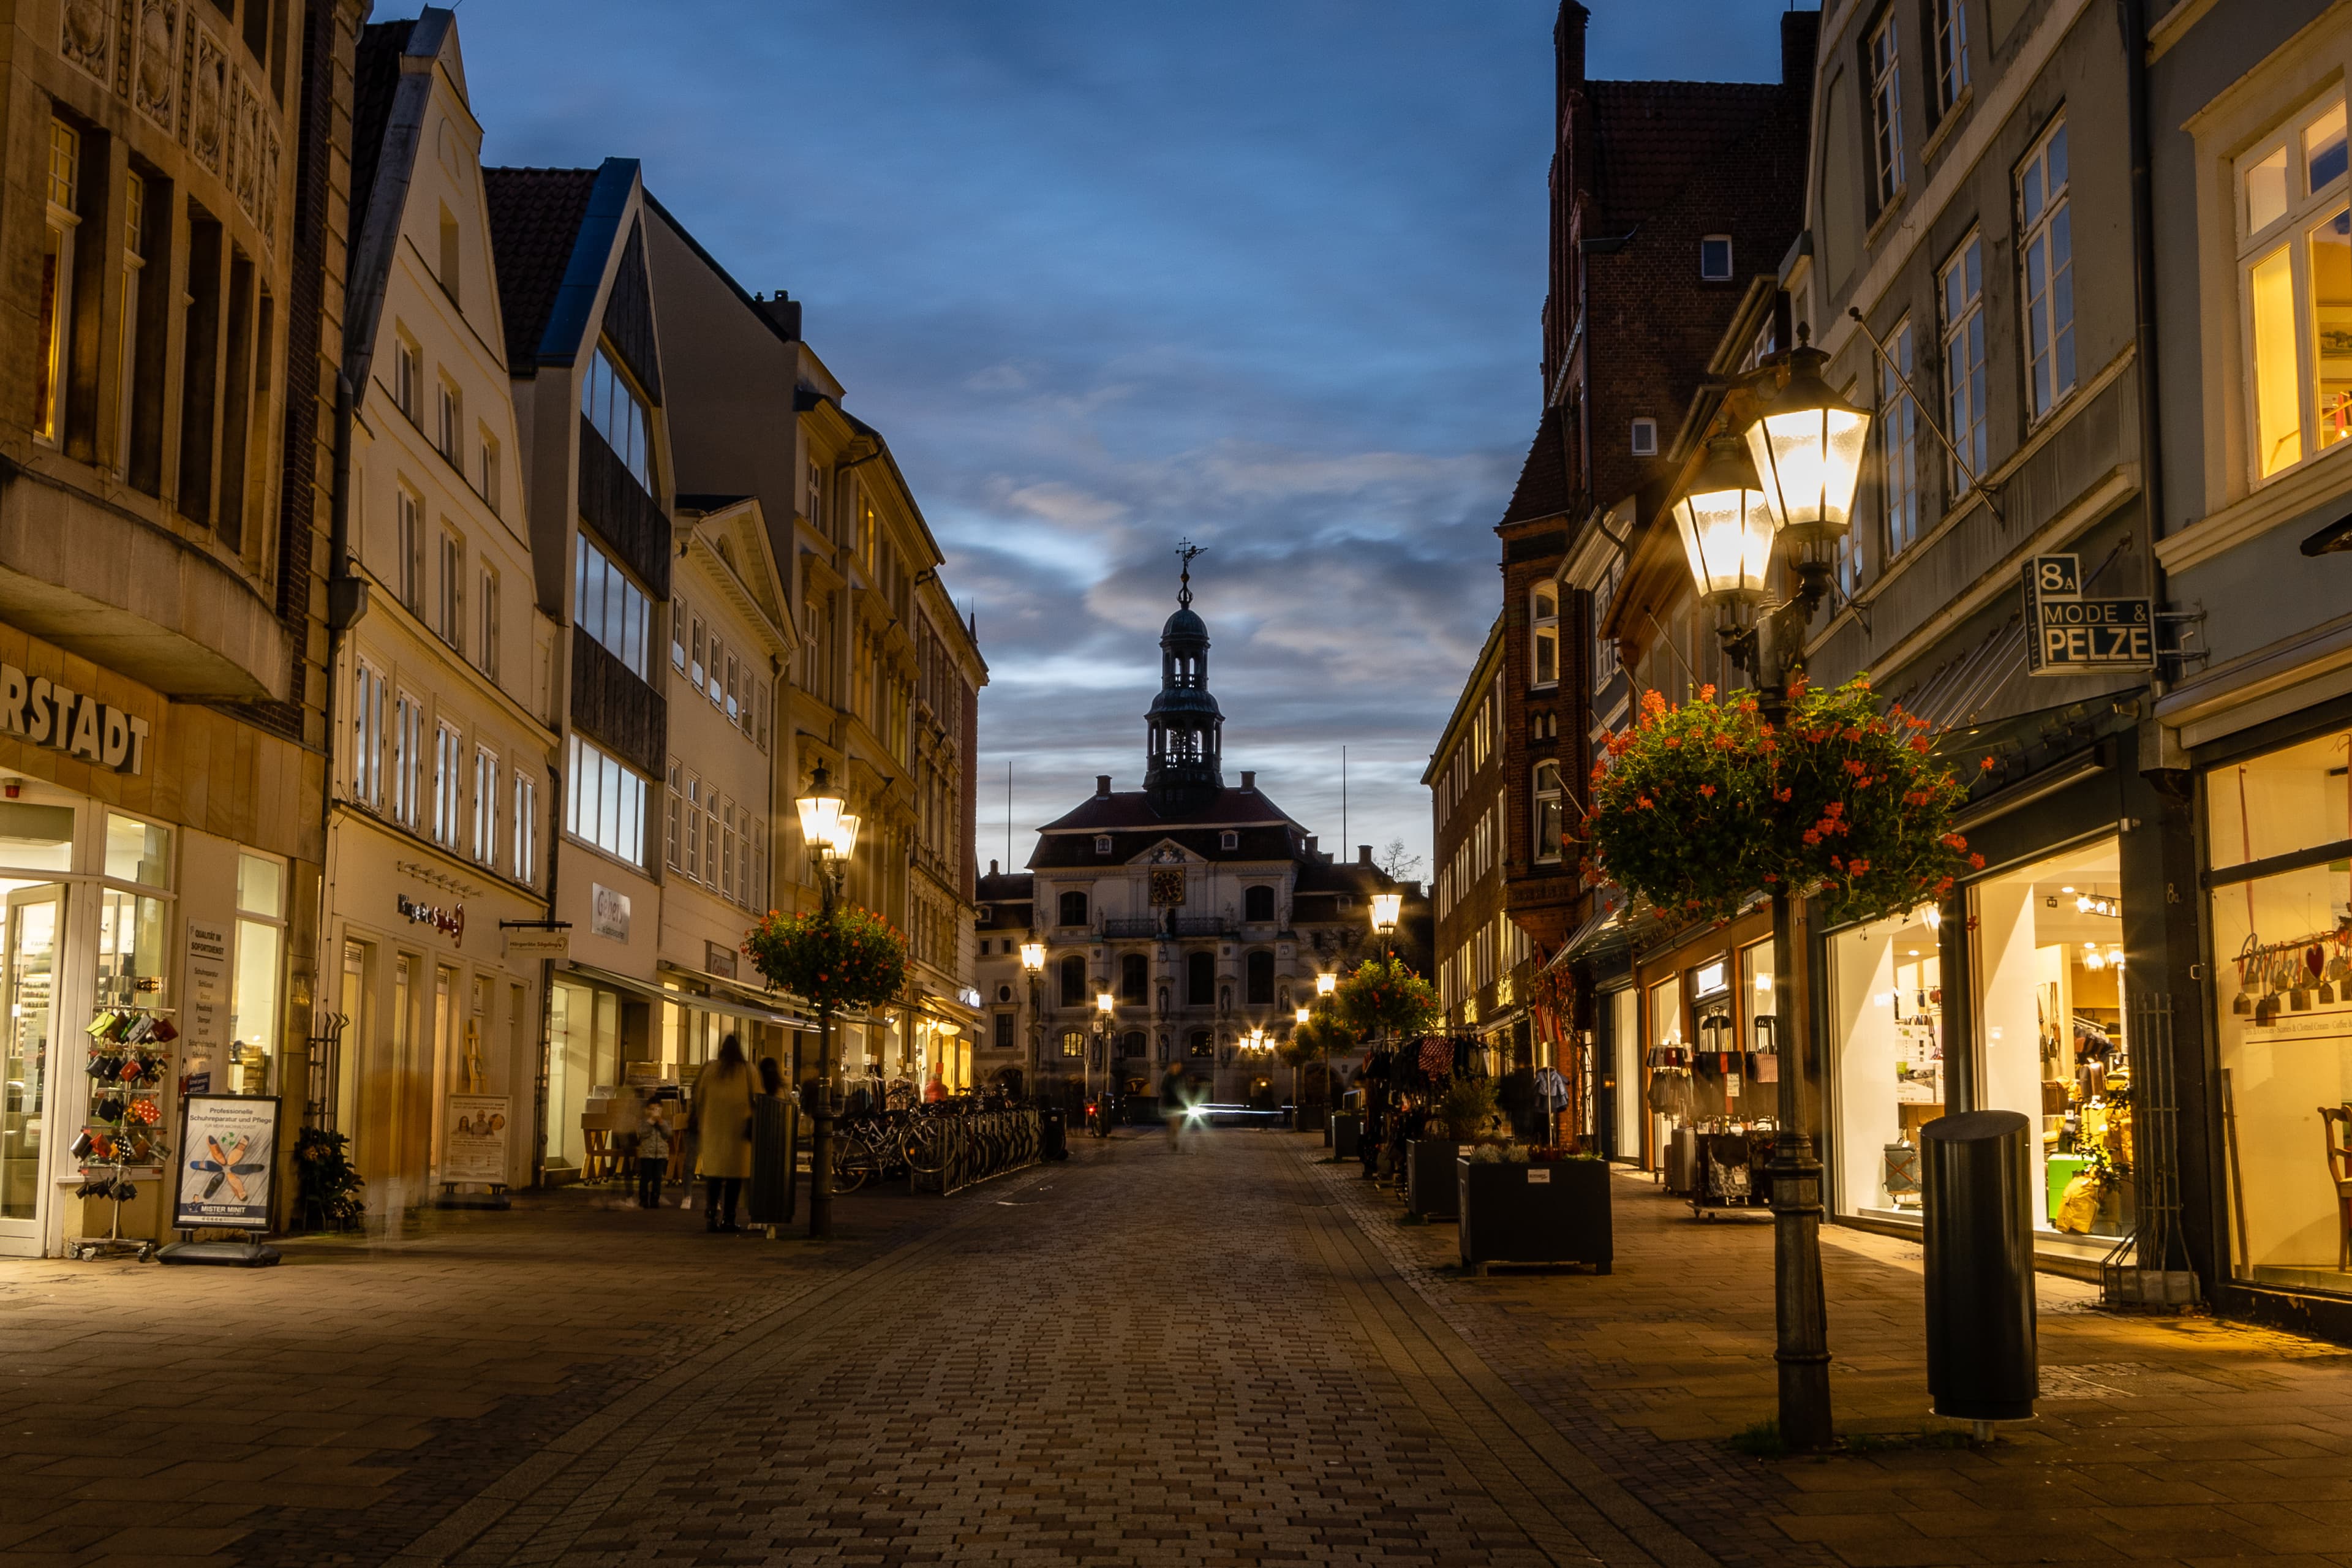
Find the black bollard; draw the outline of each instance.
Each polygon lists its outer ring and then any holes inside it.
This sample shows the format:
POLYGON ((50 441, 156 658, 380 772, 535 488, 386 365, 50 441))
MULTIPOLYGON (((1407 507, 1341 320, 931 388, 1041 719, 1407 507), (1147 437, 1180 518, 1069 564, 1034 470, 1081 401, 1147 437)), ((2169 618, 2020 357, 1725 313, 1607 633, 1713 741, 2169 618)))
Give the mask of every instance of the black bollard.
POLYGON ((1992 1421, 2030 1419, 2038 1393, 2035 1297, 2032 1251, 2030 1121, 2015 1111, 1980 1110, 1946 1116, 1920 1129, 1928 1384, 1935 1414, 1975 1423, 1979 1439, 1989 1437, 1992 1421))

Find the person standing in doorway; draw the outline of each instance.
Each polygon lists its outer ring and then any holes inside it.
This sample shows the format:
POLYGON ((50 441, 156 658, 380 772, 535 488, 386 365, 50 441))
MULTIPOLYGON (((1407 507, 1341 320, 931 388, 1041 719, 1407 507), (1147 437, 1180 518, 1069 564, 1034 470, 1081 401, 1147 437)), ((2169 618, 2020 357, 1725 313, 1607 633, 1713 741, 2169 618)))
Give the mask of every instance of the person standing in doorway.
POLYGON ((701 1069, 696 1079, 693 1111, 698 1140, 698 1171, 706 1187, 705 1215, 707 1232, 740 1233, 737 1214, 743 1183, 751 1172, 752 1078, 737 1035, 726 1036, 716 1057, 701 1069))

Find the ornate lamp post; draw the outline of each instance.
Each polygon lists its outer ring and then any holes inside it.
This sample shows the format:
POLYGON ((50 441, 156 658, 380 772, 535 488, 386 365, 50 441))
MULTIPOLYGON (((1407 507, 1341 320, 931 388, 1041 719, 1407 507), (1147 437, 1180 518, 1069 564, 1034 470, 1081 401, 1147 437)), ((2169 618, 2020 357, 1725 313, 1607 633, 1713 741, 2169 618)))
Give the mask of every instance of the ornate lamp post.
POLYGON ((1391 940, 1399 924, 1402 895, 1395 892, 1378 892, 1370 895, 1370 922, 1372 929, 1382 939, 1382 953, 1384 963, 1392 956, 1391 940))
MULTIPOLYGON (((821 764, 813 774, 810 790, 796 802, 803 843, 816 863, 822 900, 822 918, 829 924, 835 917, 845 871, 856 848, 860 818, 845 811, 845 800, 831 787, 827 771, 821 764)), ((809 1237, 815 1240, 831 1235, 833 1100, 833 1007, 821 1000, 818 1006, 820 1040, 818 1061, 819 1089, 814 1109, 811 1156, 812 1187, 809 1208, 809 1237)))
MULTIPOLYGON (((1709 442, 1709 456, 1673 510, 1700 598, 1717 611, 1718 636, 1729 658, 1757 679, 1762 715, 1776 727, 1785 715, 1791 677, 1801 673, 1804 630, 1828 593, 1836 546, 1849 523, 1871 416, 1841 398, 1821 376, 1827 356, 1804 344, 1769 360, 1759 375, 1778 382, 1738 441, 1725 434, 1709 442), (1774 555, 1784 542, 1794 590, 1758 625, 1774 555)), ((1780 1428, 1786 1444, 1800 1450, 1824 1447, 1833 1439, 1821 1253, 1822 1169, 1812 1145, 1806 1066, 1816 1055, 1786 986, 1775 988, 1775 1037, 1798 1042, 1797 1060, 1780 1074, 1775 1151, 1769 1168, 1775 1221, 1780 1428)), ((1774 974, 1792 973, 1791 906, 1785 881, 1771 886, 1774 974)))
POLYGON ((1102 1095, 1097 1101, 1098 1135, 1107 1137, 1110 1134, 1113 1099, 1111 1064, 1111 1026, 1115 1019, 1116 998, 1113 993, 1107 990, 1097 992, 1096 998, 1097 1050, 1101 1056, 1105 1077, 1102 1095))
POLYGON ((1028 1026, 1029 1056, 1027 1080, 1032 1095, 1036 1094, 1041 1067, 1038 1058, 1042 1051, 1043 1023, 1040 1015, 1040 977, 1045 963, 1046 945, 1033 933, 1019 945, 1020 963, 1027 982, 1030 1022, 1028 1026))

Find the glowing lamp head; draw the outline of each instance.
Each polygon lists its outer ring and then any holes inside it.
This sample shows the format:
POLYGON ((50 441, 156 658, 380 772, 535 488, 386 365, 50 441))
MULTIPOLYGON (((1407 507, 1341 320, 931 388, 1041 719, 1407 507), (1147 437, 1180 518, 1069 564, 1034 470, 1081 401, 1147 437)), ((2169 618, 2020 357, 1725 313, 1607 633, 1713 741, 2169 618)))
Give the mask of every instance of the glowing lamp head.
POLYGON ((827 770, 820 764, 814 772, 809 790, 795 801, 803 843, 819 854, 830 854, 835 842, 835 832, 845 804, 844 797, 831 787, 827 770))
POLYGON ((1295 1008, 1295 1023, 1303 1025, 1310 1021, 1310 1011, 1308 1007, 1303 1005, 1295 1008))
POLYGON ((1045 943, 1032 939, 1020 944, 1019 952, 1021 963, 1024 970, 1033 974, 1042 972, 1045 960, 1045 943))
POLYGON ((1843 399, 1820 374, 1828 357, 1820 351, 1801 345, 1788 355, 1789 376, 1744 434, 1776 528, 1802 542, 1826 542, 1843 535, 1849 526, 1872 416, 1843 399))
POLYGON ((1317 991, 1318 995, 1329 996, 1335 993, 1338 982, 1337 974, 1328 972, 1317 974, 1317 991))
POLYGON ((1097 992, 1096 1003, 1098 1013, 1106 1016, 1115 1012, 1116 999, 1113 994, 1108 991, 1097 992))
POLYGON ((832 838, 834 858, 843 861, 851 860, 858 838, 861 818, 856 815, 845 812, 838 816, 834 827, 832 838))
POLYGON ((1672 508, 1697 591, 1709 605, 1758 602, 1765 597, 1775 538, 1775 523, 1754 468, 1736 439, 1723 435, 1709 442, 1709 456, 1672 508))
POLYGON ((1379 892, 1371 895, 1371 925, 1375 931, 1384 932, 1394 931, 1399 921, 1403 895, 1394 892, 1379 892))

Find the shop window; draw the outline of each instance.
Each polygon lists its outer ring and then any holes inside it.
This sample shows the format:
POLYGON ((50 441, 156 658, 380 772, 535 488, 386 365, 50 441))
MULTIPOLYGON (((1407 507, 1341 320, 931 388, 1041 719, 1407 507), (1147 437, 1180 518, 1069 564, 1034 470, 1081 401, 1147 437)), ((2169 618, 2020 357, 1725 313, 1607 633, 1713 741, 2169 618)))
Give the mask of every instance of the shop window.
POLYGON ((1122 1003, 1140 1005, 1146 1002, 1149 980, 1149 962, 1144 954, 1129 953, 1121 956, 1119 996, 1122 1003))
POLYGON ((285 941, 284 921, 285 868, 278 861, 243 853, 239 858, 235 952, 231 1000, 228 1093, 268 1094, 277 1088, 274 1068, 277 1058, 285 941))
POLYGON ((1271 886, 1255 885, 1245 889, 1244 918, 1246 922, 1264 923, 1271 922, 1275 918, 1275 889, 1271 886))
POLYGON ((2295 1289, 2352 1292, 2352 1226, 2337 1185, 2352 1173, 2352 799, 2346 773, 2352 735, 2339 731, 2206 774, 2207 840, 2213 868, 2209 899, 2215 964, 2213 995, 2233 1273, 2250 1283, 2295 1289), (2246 875, 2256 863, 2271 874, 2246 875))
POLYGON ((2257 483, 2343 438, 2352 422, 2352 356, 2342 352, 2342 322, 2352 314, 2352 205, 2347 198, 2347 145, 2345 100, 2332 97, 2238 159, 2238 258, 2248 332, 2245 373, 2248 422, 2252 434, 2252 481, 2257 483))
POLYGON ((1245 964, 1246 1003, 1251 1005, 1271 1005, 1274 1001, 1275 981, 1274 976, 1275 956, 1271 952, 1261 950, 1248 953, 1245 964))
POLYGON ((1843 1213, 1917 1217, 1920 1201, 1917 1164, 1918 1129, 1947 1112, 1947 1068, 1939 934, 1924 908, 1861 930, 1836 933, 1831 938, 1832 1036, 1840 1044, 1834 1072, 1840 1117, 1838 1147, 1847 1152, 1839 1168, 1839 1207, 1843 1213))
POLYGON ((1062 960, 1059 966, 1059 1005, 1066 1006, 1078 1006, 1087 1005, 1086 963, 1082 956, 1073 954, 1062 960))
POLYGON ((1612 1037, 1611 1056, 1614 1068, 1614 1152, 1621 1157, 1638 1158, 1643 1153, 1643 1127, 1644 1106, 1643 1049, 1639 1029, 1640 994, 1630 985, 1608 994, 1606 1001, 1612 1037))

